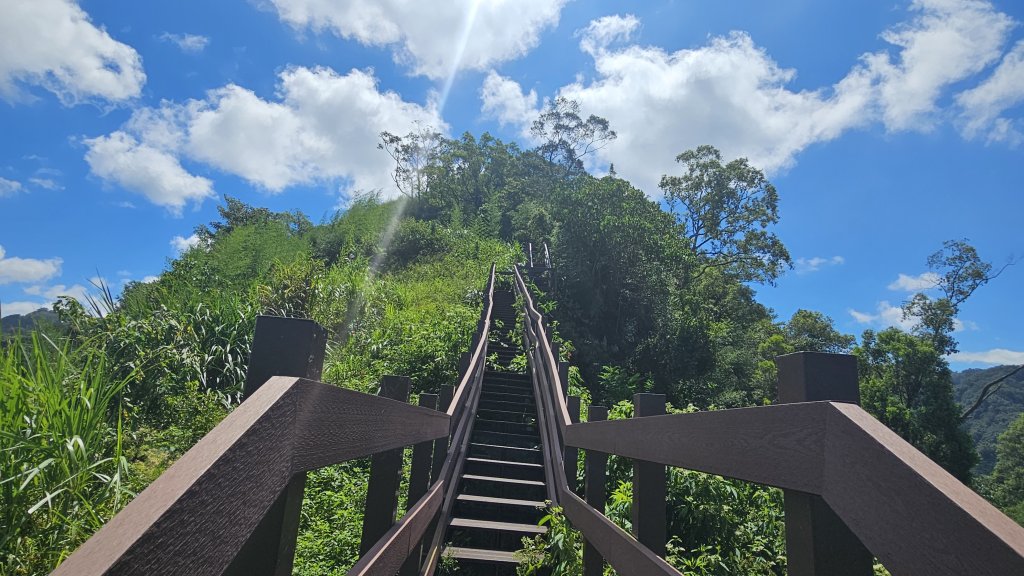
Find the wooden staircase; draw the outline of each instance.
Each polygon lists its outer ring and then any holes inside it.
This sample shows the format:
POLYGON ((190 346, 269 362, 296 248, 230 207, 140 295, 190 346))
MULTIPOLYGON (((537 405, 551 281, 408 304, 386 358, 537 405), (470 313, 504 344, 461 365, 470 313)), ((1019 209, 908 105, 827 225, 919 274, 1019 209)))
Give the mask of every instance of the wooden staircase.
POLYGON ((451 522, 446 537, 447 546, 442 556, 454 559, 457 565, 456 574, 496 576, 514 575, 516 564, 513 552, 522 547, 522 538, 545 532, 547 528, 539 525, 546 496, 540 437, 537 425, 533 385, 528 375, 509 371, 508 367, 514 358, 522 354, 521 328, 516 322, 515 298, 512 292, 495 290, 491 335, 487 353, 490 358, 497 356, 498 370, 490 363, 484 374, 480 398, 451 522))

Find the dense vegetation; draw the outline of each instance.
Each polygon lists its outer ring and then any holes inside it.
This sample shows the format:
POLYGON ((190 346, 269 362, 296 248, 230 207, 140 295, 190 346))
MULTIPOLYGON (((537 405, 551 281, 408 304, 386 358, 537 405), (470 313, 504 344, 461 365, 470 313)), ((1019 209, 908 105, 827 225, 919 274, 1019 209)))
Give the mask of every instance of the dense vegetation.
MULTIPOLYGON (((573 365, 571 386, 585 401, 614 407, 612 417, 630 417, 634 392, 664 392, 671 406, 705 410, 770 403, 776 398, 774 356, 799 350, 858 354, 865 408, 956 475, 971 483, 976 453, 962 422, 945 356, 956 348, 951 329, 960 303, 993 276, 966 242, 950 242, 928 261, 944 283, 941 297, 914 296, 904 313, 920 320, 912 334, 894 329, 863 335, 858 346, 823 314, 802 309, 783 322, 755 299, 757 284, 774 282, 789 267, 790 255, 774 233, 779 193, 755 167, 705 146, 679 154, 680 173, 662 178, 663 205, 613 173, 598 178, 587 173, 590 152, 616 136, 605 120, 582 117, 575 103, 559 99, 549 105, 533 126, 541 145, 529 151, 486 134, 449 139, 426 130, 400 136, 384 133, 379 147, 395 159, 394 181, 403 195, 387 203, 368 193, 328 221, 315 225, 299 212, 275 213, 227 197, 219 220, 196 230, 202 242, 172 262, 155 283, 129 285, 117 299, 107 291, 88 308, 68 298, 55 305, 62 327, 11 340, 0 355, 3 525, 0 537, 0 575, 47 572, 237 405, 256 315, 266 313, 315 319, 331 334, 323 380, 369 393, 385 373, 411 376, 417 394, 451 382, 478 315, 481 289, 491 261, 503 269, 522 258, 520 243, 548 244, 557 274, 555 286, 542 302, 564 344, 561 353, 573 365)), ((785 568, 780 492, 684 469, 670 475, 670 561, 687 574, 784 574, 785 568)), ((357 461, 309 474, 296 562, 299 574, 341 574, 356 559, 367 464, 357 461)), ((1024 494, 1020 488, 1019 421, 1001 439, 995 471, 981 482, 986 494, 1006 510, 1019 510, 1024 494)), ((552 539, 530 545, 573 574, 580 539, 554 510, 552 539)), ((631 466, 612 459, 608 516, 628 527, 631 466)))
MULTIPOLYGON (((965 422, 967 430, 975 441, 980 458, 976 471, 981 474, 991 473, 996 461, 996 442, 998 437, 1024 410, 1024 372, 1016 372, 999 385, 1000 389, 983 403, 965 422)), ((955 397, 957 402, 964 406, 968 406, 978 398, 984 386, 1015 370, 1015 366, 998 366, 986 369, 970 369, 953 375, 955 397)))

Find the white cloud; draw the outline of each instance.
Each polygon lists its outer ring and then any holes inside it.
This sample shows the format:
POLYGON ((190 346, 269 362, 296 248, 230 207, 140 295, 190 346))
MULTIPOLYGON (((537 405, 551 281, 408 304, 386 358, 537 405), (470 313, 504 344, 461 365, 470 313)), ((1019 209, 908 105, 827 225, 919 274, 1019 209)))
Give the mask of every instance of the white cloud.
POLYGON ((520 57, 537 45, 542 30, 557 25, 561 9, 568 0, 528 0, 506 1, 461 0, 356 0, 343 2, 332 2, 321 0, 271 0, 281 19, 296 28, 331 32, 345 39, 352 39, 368 46, 391 47, 396 62, 410 67, 414 73, 436 78, 444 77, 459 69, 483 70, 499 63, 520 57))
POLYGON ((13 196, 22 190, 23 186, 20 182, 0 177, 0 198, 13 196))
POLYGON ((503 125, 510 124, 520 126, 523 137, 529 137, 529 128, 533 120, 539 116, 538 97, 536 91, 531 90, 528 94, 524 94, 519 84, 514 81, 504 77, 491 70, 488 74, 481 88, 482 112, 486 117, 495 118, 503 125))
POLYGON ((159 39, 165 42, 170 42, 178 46, 183 52, 195 54, 202 52, 209 43, 209 38, 201 35, 187 34, 173 34, 168 32, 164 32, 159 39))
POLYGON ((991 349, 991 350, 976 352, 958 352, 947 357, 951 362, 974 363, 978 363, 994 365, 1017 365, 1024 364, 1024 352, 1020 351, 1016 351, 1000 348, 991 349))
POLYGON ((144 283, 151 283, 157 281, 159 278, 159 276, 153 275, 147 275, 139 282, 144 283))
POLYGON ((35 311, 41 308, 49 309, 53 303, 46 302, 24 301, 14 301, 10 302, 2 302, 2 313, 3 317, 14 315, 24 315, 35 311))
POLYGON ((815 257, 807 258, 803 257, 797 258, 794 263, 796 274, 802 274, 811 273, 820 270, 822 266, 833 266, 845 264, 845 259, 841 256, 837 255, 829 258, 823 257, 815 257))
MULTIPOLYGON (((49 286, 31 286, 24 289, 24 293, 34 296, 39 296, 47 298, 51 304, 60 296, 70 296, 81 302, 86 303, 89 292, 89 288, 80 284, 76 284, 69 286, 62 284, 57 284, 49 286)), ((92 280, 100 280, 97 277, 92 280)))
MULTIPOLYGON (((678 171, 672 160, 679 152, 709 143, 718 147, 726 158, 744 157, 770 174, 793 165, 798 154, 809 146, 837 138, 849 130, 881 123, 889 130, 927 130, 938 120, 950 116, 942 107, 951 87, 970 79, 997 61, 1015 21, 983 0, 913 0, 908 20, 881 33, 889 49, 863 54, 835 84, 802 91, 788 88, 797 72, 778 63, 744 31, 711 38, 705 45, 673 52, 629 42, 640 24, 634 16, 606 16, 577 32, 581 50, 593 57, 594 73, 559 89, 556 94, 578 101, 585 113, 605 117, 619 138, 598 152, 601 162, 614 162, 617 171, 654 197, 660 175, 678 171)), ((1016 140, 1014 120, 997 115, 1021 99, 1017 48, 978 92, 965 92, 959 100, 965 128, 981 124, 988 140, 1016 140)), ((519 123, 521 132, 526 130, 533 101, 514 80, 490 74, 481 91, 484 114, 505 123, 519 123)))
MULTIPOLYGON (((869 76, 859 68, 830 88, 811 91, 792 91, 785 87, 796 76, 793 70, 782 68, 745 33, 735 32, 725 37, 715 37, 705 46, 670 53, 656 47, 630 45, 614 48, 607 46, 610 32, 593 24, 581 34, 581 47, 591 52, 598 77, 588 82, 582 79, 559 90, 560 95, 578 101, 586 114, 596 114, 609 120, 619 138, 598 152, 603 160, 614 163, 619 173, 653 196, 661 175, 677 171, 673 161, 678 153, 709 142, 719 148, 727 158, 747 157, 754 165, 772 173, 793 163, 796 154, 812 143, 831 140, 848 129, 863 124, 872 89, 869 76)), ((623 25, 614 32, 618 38, 630 27, 623 25)))
POLYGON ((186 203, 191 202, 198 205, 205 199, 213 196, 212 182, 208 179, 193 175, 183 168, 177 157, 167 151, 136 140, 133 136, 119 130, 109 135, 85 140, 88 150, 85 157, 93 174, 105 180, 114 182, 126 189, 141 194, 155 204, 165 207, 179 217, 186 203))
POLYGON ((584 52, 593 55, 604 50, 615 41, 627 41, 640 26, 640 20, 632 14, 623 16, 615 15, 607 16, 591 21, 587 27, 576 32, 576 36, 581 37, 580 47, 584 52))
POLYGON ((1012 18, 997 11, 989 2, 981 0, 914 0, 910 10, 917 14, 911 21, 883 32, 882 38, 900 50, 896 59, 886 52, 863 55, 862 61, 879 83, 879 98, 885 125, 891 130, 928 129, 934 124, 937 102, 944 88, 977 74, 1000 57, 1002 48, 1014 23, 1012 18))
POLYGON ((925 272, 916 276, 910 276, 899 272, 897 280, 888 285, 888 289, 896 291, 917 292, 935 288, 937 287, 940 279, 939 274, 932 272, 925 272))
POLYGON ((200 240, 196 234, 193 234, 186 238, 179 235, 174 236, 170 241, 170 245, 180 254, 199 244, 200 240))
POLYGON ((39 259, 7 257, 4 249, 0 245, 0 284, 38 282, 47 280, 61 273, 62 258, 39 259))
POLYGON ((33 177, 28 179, 29 183, 36 187, 52 191, 64 190, 64 187, 55 180, 48 178, 33 177))
MULTIPOLYGON (((847 310, 857 323, 870 325, 882 329, 893 327, 897 327, 905 331, 911 331, 917 326, 918 322, 914 317, 904 318, 902 308, 893 305, 888 301, 881 301, 877 304, 875 313, 871 314, 852 309, 847 310)), ((969 320, 965 321, 953 318, 953 332, 957 333, 967 330, 979 330, 978 324, 969 320)))
POLYGON ((964 91, 957 95, 956 102, 962 109, 960 117, 962 122, 961 133, 968 139, 983 137, 988 141, 1007 141, 1013 144, 1021 143, 1022 137, 1020 121, 1001 116, 1004 112, 1024 101, 1024 41, 1020 41, 1014 47, 1002 60, 993 73, 977 87, 964 91))
POLYGON ((383 190, 386 196, 397 195, 390 177, 393 161, 375 146, 382 131, 404 134, 421 125, 444 131, 448 130, 433 103, 425 106, 404 101, 395 92, 380 92, 372 72, 353 70, 343 76, 330 69, 294 67, 281 72, 277 100, 267 100, 242 87, 232 84, 209 92, 206 98, 182 103, 164 102, 160 108, 139 109, 121 131, 86 142, 132 151, 144 151, 153 158, 142 168, 139 162, 108 164, 122 158, 125 151, 101 156, 109 162, 102 174, 95 165, 92 172, 143 193, 156 203, 178 209, 188 200, 200 201, 211 194, 209 181, 189 175, 181 166, 179 158, 186 157, 248 180, 270 192, 279 192, 290 186, 342 180, 350 190, 383 190))
POLYGON ((879 328, 897 327, 906 331, 912 330, 917 322, 912 318, 904 319, 901 307, 892 306, 888 301, 882 301, 878 303, 875 314, 862 312, 852 309, 848 311, 855 321, 862 324, 872 325, 879 328))
POLYGON ((0 4, 0 96, 10 100, 23 98, 18 83, 38 84, 53 92, 66 104, 74 104, 84 99, 97 98, 114 101, 120 101, 138 96, 146 79, 138 53, 130 46, 116 41, 103 29, 93 24, 88 15, 72 0, 6 0, 0 4))

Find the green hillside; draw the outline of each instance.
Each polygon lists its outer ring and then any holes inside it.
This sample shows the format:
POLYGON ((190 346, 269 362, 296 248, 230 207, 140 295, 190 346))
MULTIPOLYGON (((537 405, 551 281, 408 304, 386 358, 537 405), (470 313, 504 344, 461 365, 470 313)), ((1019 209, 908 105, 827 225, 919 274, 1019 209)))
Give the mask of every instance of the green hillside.
POLYGON ((41 308, 32 312, 23 315, 17 314, 13 314, 0 318, 0 334, 6 336, 14 334, 18 332, 28 333, 38 328, 46 327, 56 325, 59 321, 58 316, 51 310, 45 308, 41 308))
MULTIPOLYGON (((989 398, 967 419, 965 424, 976 444, 980 459, 976 469, 978 474, 987 474, 991 472, 996 460, 995 446, 997 437, 1024 411, 1024 370, 1007 379, 998 392, 989 398)), ((998 366, 986 369, 971 369, 953 374, 954 389, 956 400, 961 406, 968 407, 977 399, 984 385, 1012 371, 1016 366, 998 366)))

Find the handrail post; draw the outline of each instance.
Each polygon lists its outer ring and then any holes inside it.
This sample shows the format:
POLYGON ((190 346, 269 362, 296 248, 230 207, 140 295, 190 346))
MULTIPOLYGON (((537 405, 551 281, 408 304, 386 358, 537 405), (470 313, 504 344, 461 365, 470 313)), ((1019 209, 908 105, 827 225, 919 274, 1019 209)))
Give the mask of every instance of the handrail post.
MULTIPOLYGON (((585 501, 599 512, 604 514, 606 496, 605 489, 608 454, 587 449, 585 460, 585 501)), ((585 540, 583 555, 583 576, 602 576, 604 560, 598 551, 589 541, 585 540)), ((608 409, 604 407, 590 405, 588 412, 588 422, 595 422, 607 419, 608 409)))
MULTIPOLYGON (((326 330, 311 320, 270 316, 257 316, 254 335, 243 391, 243 401, 251 396, 272 376, 295 376, 317 380, 321 378, 326 346, 326 330)), ((290 575, 292 570, 306 477, 305 472, 294 475, 269 509, 224 574, 259 574, 290 575)))
MULTIPOLYGON (((578 458, 579 450, 574 447, 564 446, 564 457, 563 461, 568 488, 571 492, 578 493, 578 458)), ((580 420, 581 404, 579 396, 569 396, 567 399, 567 407, 571 422, 577 424, 580 420)))
MULTIPOLYGON (((368 483, 360 549, 360 556, 364 556, 394 524, 396 518, 403 456, 403 449, 399 448, 374 454, 371 458, 371 465, 368 483)), ((407 403, 410 389, 410 379, 404 376, 383 376, 379 396, 407 403)))
MULTIPOLYGON (((786 544, 788 572, 791 576, 870 576, 873 572, 873 556, 820 496, 792 490, 784 490, 786 527, 786 544)), ((859 404, 859 390, 856 357, 849 355, 808 352, 799 352, 777 357, 779 404, 816 401, 829 401, 859 404)))
MULTIPOLYGON (((664 557, 666 553, 667 533, 666 466, 657 463, 634 460, 632 519, 635 538, 658 556, 664 557)), ((634 395, 634 417, 656 416, 665 414, 666 396, 662 394, 642 393, 634 395)))
MULTIPOLYGON (((410 470, 407 503, 407 509, 411 509, 427 492, 430 479, 431 454, 433 444, 430 440, 415 445, 413 449, 410 470)), ((400 576, 412 576, 417 574, 422 560, 422 541, 409 556, 400 571, 400 576)), ((422 393, 419 397, 419 406, 433 409, 437 409, 437 394, 422 393)))
MULTIPOLYGON (((449 435, 436 439, 434 443, 430 480, 431 484, 437 481, 440 476, 449 447, 450 443, 450 435, 455 433, 454 429, 450 431, 449 435)), ((452 401, 454 394, 454 387, 450 385, 440 386, 438 400, 438 409, 443 412, 447 411, 452 401)))
MULTIPOLYGON (((569 381, 568 376, 569 362, 559 361, 558 364, 558 376, 563 396, 568 397, 569 391, 569 381)), ((557 356, 555 356, 555 357, 557 361, 557 356)))

